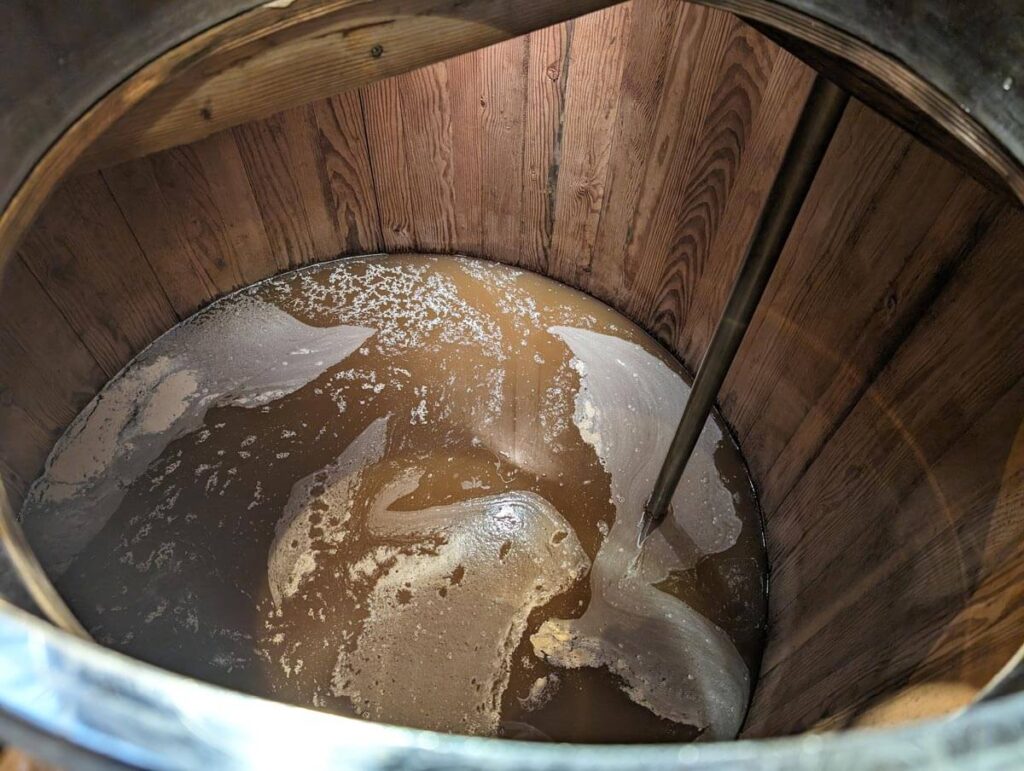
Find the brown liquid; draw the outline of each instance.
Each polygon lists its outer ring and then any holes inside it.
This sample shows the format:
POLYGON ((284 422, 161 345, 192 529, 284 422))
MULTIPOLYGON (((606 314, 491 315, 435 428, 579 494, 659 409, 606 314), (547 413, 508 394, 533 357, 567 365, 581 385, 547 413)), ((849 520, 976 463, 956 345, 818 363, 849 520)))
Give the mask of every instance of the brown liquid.
POLYGON ((104 644, 166 668, 233 688, 323 710, 445 731, 586 742, 674 741, 735 735, 758 666, 765 616, 765 565, 758 511, 743 461, 724 427, 709 423, 674 501, 674 514, 639 556, 634 552, 640 500, 648 493, 685 398, 678 364, 631 322, 591 298, 531 273, 459 258, 377 257, 341 261, 287 274, 220 301, 162 337, 110 383, 64 435, 22 511, 25 528, 65 598, 92 633, 104 644))

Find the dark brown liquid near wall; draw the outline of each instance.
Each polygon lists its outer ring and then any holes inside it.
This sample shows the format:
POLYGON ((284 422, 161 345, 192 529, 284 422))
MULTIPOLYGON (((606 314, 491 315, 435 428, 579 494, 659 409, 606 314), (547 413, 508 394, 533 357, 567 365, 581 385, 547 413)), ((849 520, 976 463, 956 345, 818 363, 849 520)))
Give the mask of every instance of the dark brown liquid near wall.
POLYGON ((447 731, 584 742, 678 741, 732 736, 740 724, 760 657, 765 611, 764 555, 758 512, 743 460, 723 427, 709 424, 674 502, 676 512, 638 560, 634 553, 640 501, 649 490, 685 399, 678 365, 633 324, 589 297, 532 274, 468 259, 394 257, 349 260, 285 275, 217 303, 165 335, 108 385, 59 444, 22 512, 26 530, 72 609, 101 642, 141 659, 228 687, 338 713, 447 731))

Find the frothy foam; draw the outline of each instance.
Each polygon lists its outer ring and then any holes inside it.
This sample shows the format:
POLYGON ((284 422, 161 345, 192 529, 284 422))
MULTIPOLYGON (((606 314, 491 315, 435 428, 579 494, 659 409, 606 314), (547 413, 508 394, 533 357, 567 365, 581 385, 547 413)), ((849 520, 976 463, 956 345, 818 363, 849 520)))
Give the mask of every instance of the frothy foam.
POLYGON ((574 417, 582 438, 594 447, 610 476, 617 517, 593 564, 591 574, 592 602, 579 619, 551 619, 530 638, 536 654, 561 667, 605 667, 623 679, 630 697, 659 716, 701 728, 710 739, 734 737, 740 728, 749 692, 749 672, 726 633, 681 601, 653 586, 673 568, 694 560, 698 552, 725 550, 737 540, 741 523, 735 514, 731 495, 707 466, 721 433, 710 421, 673 500, 675 522, 693 545, 680 555, 660 529, 651 536, 642 559, 637 560, 637 535, 643 506, 683 408, 687 391, 681 379, 657 358, 636 345, 619 338, 579 329, 553 326, 550 331, 563 339, 573 352, 581 381, 574 417), (693 506, 694 495, 701 499, 700 507, 693 506))
POLYGON ((364 716, 447 731, 489 735, 499 727, 501 699, 508 684, 513 653, 523 635, 530 612, 567 589, 586 572, 589 562, 567 521, 545 500, 532 492, 511 492, 413 511, 390 509, 390 503, 415 488, 419 479, 409 477, 394 487, 371 509, 367 525, 373 532, 390 539, 434 537, 440 542, 433 556, 399 554, 393 567, 377 583, 369 599, 370 612, 355 650, 340 652, 334 675, 335 694, 349 696, 364 716))
POLYGON ((377 418, 344 450, 335 463, 295 483, 278 525, 268 557, 268 582, 275 607, 280 608, 283 600, 297 593, 304 577, 316 570, 320 542, 339 544, 344 540, 361 471, 367 466, 380 460, 385 448, 387 418, 377 418), (314 527, 321 534, 319 539, 313 538, 314 527))
POLYGON ((219 405, 260 406, 295 391, 344 359, 375 333, 372 328, 345 326, 318 328, 303 323, 272 305, 248 295, 238 295, 188 320, 155 341, 101 391, 71 425, 52 452, 44 474, 30 490, 21 514, 26 531, 45 567, 58 576, 119 507, 125 491, 174 440, 201 426, 207 410, 219 405))

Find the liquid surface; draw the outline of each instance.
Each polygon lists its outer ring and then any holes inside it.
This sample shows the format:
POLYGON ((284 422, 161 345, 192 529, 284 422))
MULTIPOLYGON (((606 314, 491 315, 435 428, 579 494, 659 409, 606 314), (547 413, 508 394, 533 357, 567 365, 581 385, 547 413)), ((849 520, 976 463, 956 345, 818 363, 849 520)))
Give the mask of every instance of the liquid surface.
POLYGON ((60 440, 21 512, 27 534, 64 597, 92 634, 106 645, 169 669, 248 692, 337 713, 450 732, 569 741, 673 741, 732 738, 741 726, 760 655, 765 611, 764 555, 757 508, 743 461, 718 419, 708 423, 674 498, 670 519, 637 551, 640 515, 689 392, 676 362, 632 323, 595 300, 536 275, 474 259, 407 256, 348 259, 287 274, 222 299, 161 337, 106 386, 60 440))

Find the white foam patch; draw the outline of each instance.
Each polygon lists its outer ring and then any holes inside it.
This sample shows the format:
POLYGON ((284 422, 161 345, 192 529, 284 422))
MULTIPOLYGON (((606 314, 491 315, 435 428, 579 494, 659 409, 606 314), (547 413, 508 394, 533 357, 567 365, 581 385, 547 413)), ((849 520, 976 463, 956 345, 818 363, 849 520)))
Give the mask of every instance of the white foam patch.
POLYGON ((290 292, 289 301, 296 309, 320 315, 327 313, 346 324, 372 324, 377 331, 374 343, 384 352, 393 353, 411 349, 439 351, 444 344, 481 348, 500 362, 505 359, 500 325, 461 296, 455 282, 436 268, 438 261, 434 258, 419 258, 416 263, 394 258, 361 258, 357 260, 339 262, 326 276, 319 270, 300 272, 269 282, 290 292))
POLYGON ((334 672, 334 694, 350 698, 361 716, 438 730, 491 735, 498 729, 501 699, 509 680, 513 653, 522 638, 530 612, 569 588, 588 568, 587 558, 566 520, 543 498, 531 492, 512 492, 414 511, 392 511, 389 504, 416 488, 418 473, 400 477, 374 504, 367 521, 371 531, 384 538, 432 537, 440 541, 434 554, 399 554, 395 565, 376 583, 369 601, 370 612, 354 651, 341 650, 334 672))
POLYGON ((553 673, 537 678, 532 684, 526 697, 519 700, 521 704, 527 711, 533 711, 544 707, 555 695, 561 684, 561 679, 557 673, 553 673))
POLYGON ((296 391, 351 354, 375 332, 372 328, 348 326, 322 328, 306 325, 271 304, 250 296, 239 295, 187 320, 159 338, 120 373, 95 398, 75 420, 52 451, 43 474, 31 488, 21 513, 26 532, 41 560, 52 575, 60 575, 117 510, 125 491, 172 442, 200 426, 209 408, 227 405, 257 407, 296 391))
MULTIPOLYGON (((682 380, 665 363, 632 342, 582 329, 554 326, 548 331, 564 340, 572 352, 581 379, 574 418, 581 436, 594 447, 609 474, 617 513, 614 524, 599 551, 591 572, 592 601, 580 619, 555 619, 545 622, 531 640, 535 653, 560 667, 606 667, 624 681, 628 696, 661 717, 703 729, 708 738, 723 739, 737 735, 749 694, 749 671, 725 632, 680 600, 652 586, 680 565, 680 558, 658 530, 650 538, 640 561, 636 544, 642 510, 689 393, 682 380)), ((716 553, 736 543, 741 527, 732 498, 714 468, 713 453, 722 433, 709 421, 673 500, 674 517, 701 553, 716 553)))
POLYGON ((344 539, 361 471, 369 465, 377 462, 383 457, 387 430, 387 418, 378 418, 350 443, 336 461, 325 468, 298 481, 293 487, 275 531, 268 558, 268 582, 275 607, 280 608, 283 599, 293 596, 299 589, 304 579, 316 570, 319 553, 312 534, 315 525, 321 532, 318 540, 330 545, 340 544, 344 539))

